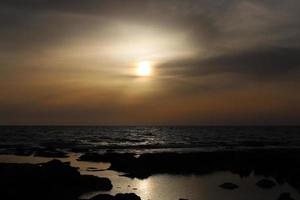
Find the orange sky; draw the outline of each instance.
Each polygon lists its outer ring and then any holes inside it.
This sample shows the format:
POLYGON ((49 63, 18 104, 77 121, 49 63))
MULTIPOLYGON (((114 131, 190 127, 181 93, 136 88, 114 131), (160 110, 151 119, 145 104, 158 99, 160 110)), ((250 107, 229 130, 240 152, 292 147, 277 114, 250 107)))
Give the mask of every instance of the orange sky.
POLYGON ((282 1, 216 1, 200 0, 172 1, 144 0, 112 1, 85 1, 75 0, 71 6, 67 0, 57 1, 29 1, 25 3, 14 0, 0 2, 0 124, 57 125, 228 125, 236 124, 281 125, 296 125, 300 123, 299 91, 300 87, 300 41, 299 17, 300 3, 292 0, 282 1), (151 76, 139 77, 136 73, 136 67, 140 61, 151 61, 152 72, 151 76))

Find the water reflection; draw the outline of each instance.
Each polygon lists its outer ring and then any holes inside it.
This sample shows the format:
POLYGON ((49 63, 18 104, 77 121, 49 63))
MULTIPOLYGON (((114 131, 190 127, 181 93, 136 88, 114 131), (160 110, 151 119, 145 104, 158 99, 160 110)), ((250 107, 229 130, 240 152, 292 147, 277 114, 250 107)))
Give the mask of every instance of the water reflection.
MULTIPOLYGON (((94 162, 78 161, 79 154, 69 154, 69 157, 65 158, 55 158, 60 160, 63 162, 70 162, 71 166, 78 168, 81 171, 85 171, 91 168, 102 170, 108 169, 110 167, 110 163, 94 162)), ((31 156, 27 156, 7 155, 0 155, 0 163, 27 163, 36 164, 48 162, 49 161, 54 159, 52 158, 41 157, 31 156)))
POLYGON ((145 197, 146 199, 150 199, 151 197, 151 193, 155 192, 156 191, 152 191, 152 179, 148 178, 149 179, 145 179, 138 182, 138 188, 142 194, 141 196, 145 197))
MULTIPOLYGON (((177 200, 181 198, 192 200, 233 200, 272 200, 277 199, 282 192, 290 192, 293 198, 300 199, 300 195, 297 191, 287 184, 278 185, 271 189, 265 190, 261 189, 256 186, 256 182, 264 177, 252 175, 246 178, 242 178, 229 172, 219 172, 207 175, 193 175, 189 176, 167 175, 155 175, 143 180, 126 178, 122 176, 118 173, 113 171, 104 171, 102 172, 98 172, 98 175, 109 177, 112 181, 114 188, 109 193, 114 195, 118 193, 128 193, 133 192, 140 196, 144 200, 177 200), (232 191, 223 189, 218 186, 225 182, 232 182, 238 184, 239 188, 232 191)), ((87 194, 81 197, 87 199, 99 193, 99 192, 87 194)))
MULTIPOLYGON (((297 191, 287 184, 277 185, 274 188, 266 190, 261 189, 256 186, 256 182, 262 178, 264 178, 253 174, 246 178, 242 178, 238 175, 227 172, 218 172, 206 175, 192 175, 188 176, 170 175, 155 175, 143 180, 137 179, 136 178, 132 179, 122 176, 124 174, 108 170, 102 171, 89 171, 88 168, 105 169, 109 167, 109 163, 77 162, 78 155, 72 153, 69 158, 60 159, 66 162, 70 162, 72 166, 80 168, 80 173, 104 177, 108 177, 112 181, 113 189, 107 193, 114 195, 118 193, 135 193, 140 196, 144 200, 175 200, 182 198, 192 200, 257 200, 273 200, 278 198, 280 193, 289 191, 294 199, 300 199, 300 195, 297 191), (225 190, 217 186, 225 182, 232 182, 240 186, 238 189, 231 191, 225 190)), ((23 163, 40 163, 49 161, 52 158, 46 158, 26 156, 0 155, 0 162, 23 163)), ((84 200, 102 192, 96 191, 81 195, 84 200)))

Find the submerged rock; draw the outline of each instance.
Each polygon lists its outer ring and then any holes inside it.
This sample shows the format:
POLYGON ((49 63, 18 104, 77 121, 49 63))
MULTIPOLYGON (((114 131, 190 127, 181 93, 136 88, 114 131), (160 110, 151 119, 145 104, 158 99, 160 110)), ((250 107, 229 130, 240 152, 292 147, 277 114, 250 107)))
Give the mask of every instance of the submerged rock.
POLYGON ((288 192, 284 193, 281 193, 278 199, 279 200, 296 200, 294 198, 290 197, 290 193, 286 193, 288 192))
POLYGON ((100 194, 96 196, 91 198, 90 200, 115 200, 115 197, 111 195, 107 194, 100 194))
POLYGON ((105 157, 103 155, 96 153, 86 153, 82 155, 76 160, 81 161, 97 162, 102 162, 106 161, 105 157))
POLYGON ((256 183, 257 186, 264 189, 268 189, 273 187, 277 184, 273 181, 268 179, 262 179, 256 183))
POLYGON ((224 189, 232 190, 238 188, 239 186, 233 183, 232 183, 226 182, 228 183, 224 183, 219 186, 220 187, 224 189))
POLYGON ((90 199, 91 200, 141 200, 141 198, 135 194, 133 193, 127 193, 123 194, 119 193, 114 196, 107 194, 100 194, 90 199))
POLYGON ((127 193, 123 194, 119 193, 120 194, 116 194, 115 199, 116 200, 141 200, 141 198, 135 194, 133 193, 127 193))

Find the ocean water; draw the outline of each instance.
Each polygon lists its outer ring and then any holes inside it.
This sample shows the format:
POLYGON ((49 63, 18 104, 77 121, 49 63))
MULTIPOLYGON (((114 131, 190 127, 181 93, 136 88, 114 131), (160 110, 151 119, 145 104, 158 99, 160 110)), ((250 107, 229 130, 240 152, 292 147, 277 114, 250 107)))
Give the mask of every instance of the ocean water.
POLYGON ((235 127, 227 126, 206 126, 202 127, 190 126, 155 126, 151 127, 131 126, 0 126, 0 153, 10 153, 20 149, 27 150, 38 148, 55 149, 71 152, 73 151, 78 152, 82 151, 101 152, 109 151, 142 153, 151 152, 182 152, 205 151, 237 150, 271 148, 300 148, 300 127, 287 127, 279 126, 269 127, 233 126, 235 127))
MULTIPOLYGON (((224 200, 232 199, 237 200, 248 200, 252 199, 263 200, 269 200, 278 199, 281 192, 289 192, 293 198, 300 199, 300 193, 288 184, 278 184, 272 189, 264 190, 256 186, 256 182, 264 177, 253 174, 248 177, 242 177, 227 171, 218 171, 210 174, 198 175, 181 175, 161 174, 153 175, 146 179, 128 178, 121 172, 108 170, 110 163, 77 161, 81 151, 102 152, 108 151, 141 153, 152 152, 177 152, 210 151, 236 150, 281 148, 279 149, 300 148, 300 127, 185 127, 134 127, 66 126, 62 127, 56 126, 47 127, 43 126, 1 126, 0 133, 0 163, 41 163, 54 159, 34 156, 6 155, 26 151, 33 152, 39 149, 52 149, 61 150, 69 153, 69 157, 59 159, 65 162, 70 162, 71 166, 77 167, 81 174, 85 174, 108 178, 112 181, 113 189, 107 193, 112 194, 134 192, 144 200, 171 200, 183 198, 193 200, 213 200, 217 199, 224 200), (239 188, 233 191, 224 190, 218 186, 225 182, 232 182, 238 184, 239 188), (93 171, 88 169, 92 167, 99 170, 93 171)), ((82 194, 82 199, 88 199, 97 194, 102 193, 100 190, 88 193, 82 194)))

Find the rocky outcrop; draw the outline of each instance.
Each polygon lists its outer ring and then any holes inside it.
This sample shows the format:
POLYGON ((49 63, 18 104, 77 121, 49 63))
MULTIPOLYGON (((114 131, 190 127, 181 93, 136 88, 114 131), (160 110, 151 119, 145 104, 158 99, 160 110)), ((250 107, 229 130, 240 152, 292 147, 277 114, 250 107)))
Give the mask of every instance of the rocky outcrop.
POLYGON ((220 187, 224 189, 233 190, 239 187, 239 186, 233 183, 232 183, 226 182, 228 183, 224 183, 219 186, 220 187))
POLYGON ((281 193, 278 199, 279 200, 296 200, 290 196, 290 193, 281 193))
POLYGON ((0 164, 0 178, 1 198, 6 199, 42 199, 46 200, 59 199, 71 200, 76 199, 80 195, 85 192, 96 190, 110 190, 112 187, 111 181, 106 178, 101 178, 89 175, 81 175, 76 168, 69 166, 69 163, 64 163, 58 160, 53 160, 47 163, 37 165, 29 164, 0 164))
POLYGON ((263 189, 268 189, 273 187, 277 184, 273 181, 268 179, 262 179, 256 183, 257 186, 263 189))
POLYGON ((91 200, 141 200, 141 198, 135 194, 133 193, 127 193, 123 194, 119 193, 114 196, 107 194, 100 194, 90 199, 91 200))
POLYGON ((277 149, 275 150, 263 150, 241 151, 206 152, 186 153, 168 153, 146 154, 141 155, 138 157, 132 154, 122 154, 112 153, 92 155, 85 155, 81 157, 81 160, 92 160, 102 162, 110 162, 111 164, 110 169, 113 170, 123 172, 127 177, 138 178, 146 178, 154 174, 160 174, 164 173, 173 174, 206 174, 218 171, 229 171, 238 174, 242 177, 248 177, 252 171, 256 175, 275 178, 274 179, 279 183, 287 182, 299 191, 300 191, 300 149, 277 149))

